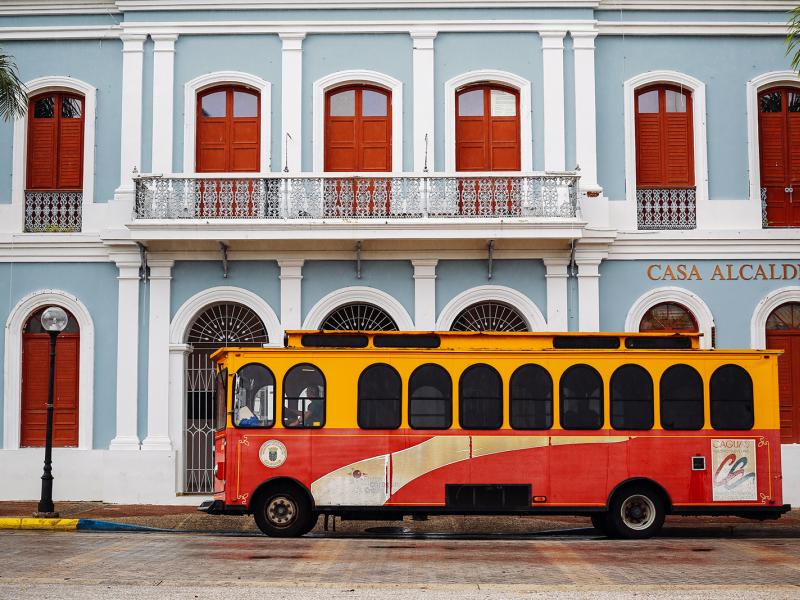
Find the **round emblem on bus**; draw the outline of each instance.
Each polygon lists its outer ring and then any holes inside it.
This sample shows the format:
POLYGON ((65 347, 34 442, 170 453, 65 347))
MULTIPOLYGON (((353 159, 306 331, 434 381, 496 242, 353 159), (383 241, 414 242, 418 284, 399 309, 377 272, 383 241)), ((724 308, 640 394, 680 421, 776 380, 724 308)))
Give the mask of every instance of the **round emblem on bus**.
POLYGON ((259 450, 259 456, 260 460, 266 467, 273 468, 277 468, 284 464, 287 457, 287 451, 285 446, 282 442, 275 440, 270 440, 263 443, 259 450))

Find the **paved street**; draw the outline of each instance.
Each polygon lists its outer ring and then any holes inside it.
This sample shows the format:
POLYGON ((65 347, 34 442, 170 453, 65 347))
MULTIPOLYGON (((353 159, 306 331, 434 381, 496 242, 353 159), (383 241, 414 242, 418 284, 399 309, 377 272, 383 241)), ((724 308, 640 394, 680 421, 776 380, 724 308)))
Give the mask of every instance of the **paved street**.
POLYGON ((440 539, 309 537, 301 539, 282 540, 246 535, 131 533, 53 533, 26 531, 0 531, 0 598, 178 598, 182 599, 271 597, 316 598, 454 598, 492 598, 571 597, 606 598, 645 593, 648 597, 679 598, 800 598, 800 540, 793 538, 668 537, 638 542, 615 541, 597 537, 589 529, 560 535, 510 539, 473 540, 460 537, 440 539))

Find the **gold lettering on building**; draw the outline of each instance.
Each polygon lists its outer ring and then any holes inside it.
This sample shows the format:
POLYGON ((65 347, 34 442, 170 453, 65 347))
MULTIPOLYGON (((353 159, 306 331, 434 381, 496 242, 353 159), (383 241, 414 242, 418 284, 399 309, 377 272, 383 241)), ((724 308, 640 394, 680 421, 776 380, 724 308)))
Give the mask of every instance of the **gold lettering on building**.
MULTIPOLYGON (((800 279, 800 264, 792 263, 770 264, 746 263, 739 265, 728 263, 726 264, 715 264, 708 279, 712 281, 772 281, 776 280, 787 281, 800 279)), ((653 281, 702 281, 704 277, 700 267, 692 263, 680 263, 675 265, 656 263, 650 263, 646 270, 647 278, 653 281)))

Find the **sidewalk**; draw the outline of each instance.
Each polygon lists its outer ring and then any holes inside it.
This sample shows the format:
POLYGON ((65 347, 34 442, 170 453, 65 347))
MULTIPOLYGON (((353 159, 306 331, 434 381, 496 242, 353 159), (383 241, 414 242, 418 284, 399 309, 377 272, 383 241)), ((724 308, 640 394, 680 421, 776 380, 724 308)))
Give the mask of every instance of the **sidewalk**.
MULTIPOLYGON (((61 518, 101 520, 178 531, 217 531, 247 533, 258 533, 252 516, 214 516, 201 513, 191 506, 157 505, 122 505, 97 502, 56 502, 55 506, 61 518)), ((336 521, 336 533, 347 534, 363 533, 365 529, 377 527, 401 527, 415 533, 492 534, 528 534, 542 531, 569 530, 592 527, 587 517, 525 517, 491 516, 472 517, 456 516, 440 516, 424 521, 413 521, 407 517, 404 521, 336 521)), ((800 538, 800 510, 793 510, 778 520, 760 522, 731 517, 668 517, 663 535, 698 535, 704 537, 781 537, 800 538)), ((38 502, 0 502, 0 517, 32 517, 38 502)), ((323 519, 320 519, 315 531, 323 532, 323 519)))

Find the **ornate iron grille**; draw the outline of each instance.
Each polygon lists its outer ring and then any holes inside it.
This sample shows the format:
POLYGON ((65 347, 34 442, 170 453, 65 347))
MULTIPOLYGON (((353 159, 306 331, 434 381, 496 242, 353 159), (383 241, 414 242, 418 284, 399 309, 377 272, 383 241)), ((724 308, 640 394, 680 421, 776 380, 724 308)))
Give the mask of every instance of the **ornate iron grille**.
POLYGON ((187 341, 194 348, 187 358, 185 377, 186 389, 186 419, 184 435, 185 463, 184 491, 188 493, 213 493, 214 443, 214 415, 215 371, 210 356, 216 350, 227 345, 260 345, 268 342, 268 334, 260 318, 250 308, 234 303, 213 304, 199 315, 190 328, 187 341))
POLYGON ((672 189, 637 189, 637 222, 639 230, 683 230, 696 228, 696 192, 694 188, 676 188, 672 189))
POLYGON ((489 331, 512 332, 522 332, 529 331, 528 324, 522 315, 515 309, 507 304, 491 301, 487 301, 474 304, 465 309, 456 317, 451 326, 451 331, 489 331))
POLYGON ((762 226, 764 228, 769 227, 769 223, 767 207, 767 187, 761 187, 760 190, 761 210, 762 226))
POLYGON ((645 314, 640 322, 639 331, 643 332, 652 331, 685 331, 694 332, 698 331, 697 323, 692 313, 688 309, 681 305, 673 302, 665 302, 657 304, 649 309, 645 314))
POLYGON ((82 221, 82 208, 83 196, 81 190, 75 191, 25 191, 25 232, 36 232, 55 233, 62 232, 76 232, 81 231, 82 221))
POLYGON ((366 303, 351 303, 342 306, 330 313, 322 322, 320 329, 327 330, 377 331, 394 331, 398 330, 396 323, 385 311, 373 305, 366 303))

